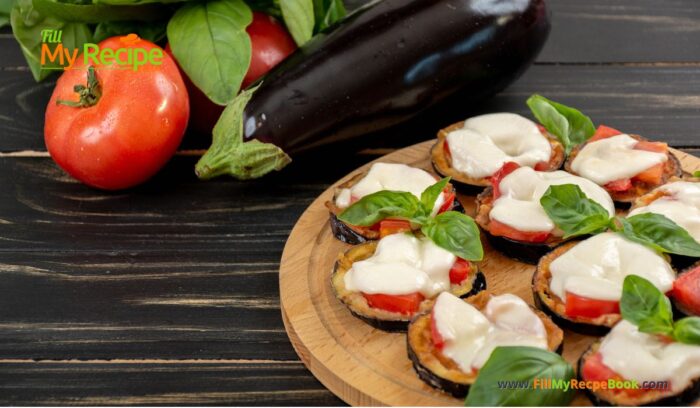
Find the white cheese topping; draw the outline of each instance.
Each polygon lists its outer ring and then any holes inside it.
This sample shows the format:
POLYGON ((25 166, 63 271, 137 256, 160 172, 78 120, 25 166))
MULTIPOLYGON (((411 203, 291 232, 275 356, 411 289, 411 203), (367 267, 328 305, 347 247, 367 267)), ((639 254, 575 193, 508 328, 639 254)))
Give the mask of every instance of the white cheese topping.
POLYGON ((444 342, 442 353, 454 361, 461 370, 468 373, 483 366, 495 348, 501 346, 528 346, 547 349, 547 333, 541 320, 523 300, 511 294, 506 294, 492 297, 482 312, 450 293, 444 292, 438 298, 434 307, 432 316, 435 320, 436 327, 444 342))
POLYGON ((645 213, 652 213, 664 215, 686 230, 696 241, 700 242, 700 183, 678 181, 661 186, 655 190, 664 192, 668 194, 657 199, 646 206, 637 208, 630 212, 629 216, 645 213))
POLYGON ((512 161, 524 166, 534 167, 538 162, 549 162, 551 154, 551 146, 548 140, 540 131, 536 124, 527 118, 511 113, 496 113, 473 117, 466 120, 463 128, 449 133, 446 138, 451 154, 453 168, 473 178, 490 177, 506 163, 512 161))
POLYGON ((626 134, 622 134, 588 143, 582 148, 571 164, 572 168, 576 173, 601 185, 617 180, 630 178, 656 165, 667 161, 668 155, 661 153, 633 149, 639 141, 626 134))
POLYGON ((351 291, 357 291, 368 294, 404 295, 419 292, 430 298, 443 291, 449 290, 450 286, 449 272, 456 260, 455 255, 437 246, 429 239, 424 237, 419 239, 412 235, 399 233, 386 236, 379 241, 375 253, 366 260, 355 262, 344 277, 344 282, 347 289, 351 291))
POLYGON ((635 380, 641 384, 644 381, 669 381, 671 390, 675 391, 682 390, 688 387, 693 379, 700 376, 700 346, 674 342, 670 343, 663 341, 657 336, 639 332, 633 324, 623 320, 615 326, 603 340, 599 349, 604 364, 627 380, 635 380))
POLYGON ((540 199, 551 185, 574 184, 579 186, 586 196, 603 206, 612 217, 615 213, 614 204, 608 193, 602 188, 589 180, 562 171, 546 172, 538 172, 528 167, 521 167, 504 177, 499 186, 501 195, 494 203, 489 217, 523 232, 530 231, 554 231, 555 225, 540 205, 540 199))
POLYGON ((672 289, 675 273, 666 260, 648 247, 628 240, 616 233, 608 232, 593 236, 579 243, 557 258, 549 265, 552 276, 550 287, 553 293, 565 301, 567 292, 594 299, 602 300, 619 301, 621 297, 624 278, 628 275, 633 274, 646 278, 660 290, 665 293, 672 289))

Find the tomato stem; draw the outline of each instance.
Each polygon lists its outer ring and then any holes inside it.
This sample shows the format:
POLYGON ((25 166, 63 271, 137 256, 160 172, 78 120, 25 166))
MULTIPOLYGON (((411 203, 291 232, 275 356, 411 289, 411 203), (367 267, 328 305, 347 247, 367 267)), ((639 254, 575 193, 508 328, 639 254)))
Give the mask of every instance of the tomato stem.
POLYGON ((74 107, 80 107, 82 108, 94 106, 99 100, 102 95, 102 91, 101 86, 97 78, 95 70, 93 66, 89 66, 87 73, 87 86, 80 84, 75 85, 73 89, 79 96, 79 101, 71 101, 59 99, 55 102, 59 105, 64 105, 74 107))

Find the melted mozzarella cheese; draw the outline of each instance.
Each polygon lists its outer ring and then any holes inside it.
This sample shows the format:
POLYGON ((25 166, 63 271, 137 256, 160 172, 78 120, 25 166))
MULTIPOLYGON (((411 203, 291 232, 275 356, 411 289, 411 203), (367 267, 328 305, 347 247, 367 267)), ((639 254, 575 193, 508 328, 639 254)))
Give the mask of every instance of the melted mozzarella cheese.
POLYGON ((523 166, 528 166, 532 167, 539 162, 549 162, 551 154, 551 146, 548 140, 540 131, 536 124, 527 118, 511 113, 496 113, 474 117, 465 121, 463 128, 449 133, 446 139, 451 153, 452 165, 455 169, 473 178, 481 178, 491 176, 507 162, 515 162, 523 166))
POLYGON ((538 172, 528 167, 521 167, 504 177, 499 186, 501 195, 494 203, 490 214, 490 218, 512 227, 520 231, 554 231, 555 225, 540 205, 540 199, 551 185, 576 184, 588 197, 604 207, 612 217, 615 213, 614 204, 608 193, 599 186, 589 180, 562 171, 546 172, 538 172))
POLYGON ((603 340, 599 349, 604 364, 628 380, 635 380, 640 383, 644 381, 669 381, 672 391, 682 390, 688 387, 693 379, 700 376, 700 346, 675 342, 669 343, 661 339, 657 336, 639 332, 636 326, 624 320, 615 326, 603 340))
MULTIPOLYGON (((336 198, 335 204, 340 208, 345 208, 351 205, 353 199, 360 199, 368 195, 384 190, 405 192, 409 192, 418 198, 426 188, 436 183, 438 180, 429 173, 424 170, 408 166, 403 164, 383 163, 375 163, 371 167, 366 176, 359 180, 356 184, 349 188, 345 188, 340 190, 336 198)), ((436 201, 433 212, 437 212, 444 202, 444 195, 440 195, 436 201)))
POLYGON ((656 165, 667 161, 668 155, 661 153, 633 149, 639 141, 626 134, 623 134, 599 140, 586 144, 580 151, 571 164, 572 169, 578 174, 601 185, 617 180, 630 178, 656 165))
POLYGON ((495 348, 501 346, 528 346, 547 349, 547 335, 544 325, 540 319, 524 301, 516 296, 509 294, 492 297, 482 312, 452 294, 446 292, 439 295, 432 314, 437 329, 444 341, 442 353, 456 363, 461 370, 468 373, 483 366, 495 348))
POLYGON ((371 257, 354 263, 343 278, 347 290, 371 294, 403 295, 419 292, 428 297, 433 297, 443 291, 449 290, 450 286, 449 272, 456 260, 455 255, 437 246, 429 239, 424 237, 419 239, 412 235, 399 233, 386 236, 379 241, 375 252, 371 257))
POLYGON ((648 247, 628 240, 616 233, 608 232, 599 234, 580 242, 553 261, 549 266, 552 277, 549 288, 561 299, 566 299, 566 292, 594 299, 602 300, 619 301, 621 297, 623 281, 627 275, 634 274, 646 278, 660 290, 665 293, 672 289, 675 273, 666 260, 648 247))
POLYGON ((645 213, 652 213, 664 215, 686 230, 696 241, 700 242, 700 183, 678 181, 661 186, 656 190, 665 192, 667 195, 661 197, 655 200, 646 206, 637 208, 630 212, 629 216, 645 213))

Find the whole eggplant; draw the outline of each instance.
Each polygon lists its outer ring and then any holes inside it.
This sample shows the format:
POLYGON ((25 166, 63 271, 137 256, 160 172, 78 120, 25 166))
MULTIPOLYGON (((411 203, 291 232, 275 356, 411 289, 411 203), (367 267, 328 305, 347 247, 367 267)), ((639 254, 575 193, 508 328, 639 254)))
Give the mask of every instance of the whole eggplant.
POLYGON ((283 167, 288 161, 285 154, 295 154, 318 146, 380 130, 405 121, 450 96, 460 93, 460 103, 467 105, 497 93, 521 75, 542 48, 550 29, 549 16, 544 0, 379 0, 359 9, 340 22, 315 37, 267 74, 248 98, 247 104, 228 119, 243 126, 236 136, 244 141, 256 140, 279 148, 274 155, 270 149, 264 153, 258 147, 248 149, 261 157, 253 158, 240 147, 248 144, 235 141, 236 148, 217 146, 216 130, 209 160, 205 158, 197 165, 197 172, 202 179, 226 173, 241 178, 257 177, 271 170, 283 167), (231 157, 227 164, 222 157, 225 153, 231 157))

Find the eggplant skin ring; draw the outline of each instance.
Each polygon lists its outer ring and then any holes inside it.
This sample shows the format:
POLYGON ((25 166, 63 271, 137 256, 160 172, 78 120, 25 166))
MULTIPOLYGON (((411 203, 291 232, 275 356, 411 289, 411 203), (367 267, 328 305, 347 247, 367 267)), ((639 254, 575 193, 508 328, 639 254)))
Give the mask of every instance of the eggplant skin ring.
MULTIPOLYGON (((700 396, 700 378, 695 378, 688 387, 674 394, 672 391, 654 390, 649 390, 644 392, 641 397, 634 397, 618 392, 617 393, 610 390, 600 390, 594 391, 586 388, 585 392, 588 397, 595 406, 685 406, 692 405, 700 396)), ((581 382, 585 380, 582 376, 582 369, 586 360, 597 352, 600 345, 600 339, 594 343, 583 353, 578 362, 577 367, 578 378, 581 382)))
MULTIPOLYGON (((329 218, 331 230, 335 238, 342 242, 354 245, 373 240, 378 240, 380 236, 379 232, 366 227, 353 226, 340 221, 337 217, 343 210, 335 205, 336 198, 339 191, 344 188, 350 188, 366 176, 366 173, 359 173, 346 182, 338 186, 332 200, 325 203, 329 211, 329 218)), ((453 205, 451 210, 464 213, 465 209, 459 200, 452 184, 448 184, 448 188, 452 189, 455 194, 453 205)))
MULTIPOLYGON (((336 298, 348 308, 352 315, 378 329, 389 332, 405 332, 412 317, 410 316, 370 307, 367 301, 361 293, 347 290, 344 281, 345 275, 354 262, 366 259, 373 255, 377 246, 376 240, 357 245, 340 254, 334 266, 331 278, 331 282, 336 298)), ((470 263, 472 267, 470 274, 460 285, 451 285, 450 293, 462 298, 476 294, 486 289, 486 279, 475 263, 470 263)), ((424 310, 432 302, 427 299, 422 302, 420 310, 424 310)))
MULTIPOLYGON (((433 167, 437 173, 444 177, 450 176, 452 181, 457 185, 460 191, 469 194, 477 194, 491 184, 490 177, 474 178, 468 176, 452 167, 451 160, 447 154, 445 146, 447 135, 451 132, 464 128, 464 120, 442 129, 438 133, 437 141, 431 149, 431 160, 433 167)), ((563 166, 565 159, 565 155, 564 148, 558 140, 548 132, 545 131, 544 135, 550 144, 552 153, 547 168, 543 171, 554 171, 559 169, 563 166)))
MULTIPOLYGON (((407 336, 407 347, 408 355, 419 378, 431 386, 447 393, 457 398, 464 398, 467 394, 471 385, 476 379, 479 373, 463 373, 453 361, 442 354, 433 344, 431 333, 431 309, 435 301, 431 301, 428 309, 417 315, 409 325, 407 336)), ((551 319, 540 311, 533 308, 533 310, 543 322, 547 333, 548 350, 561 354, 563 347, 563 331, 553 323, 551 319)), ((487 305, 492 293, 484 291, 464 300, 481 311, 487 305)))

